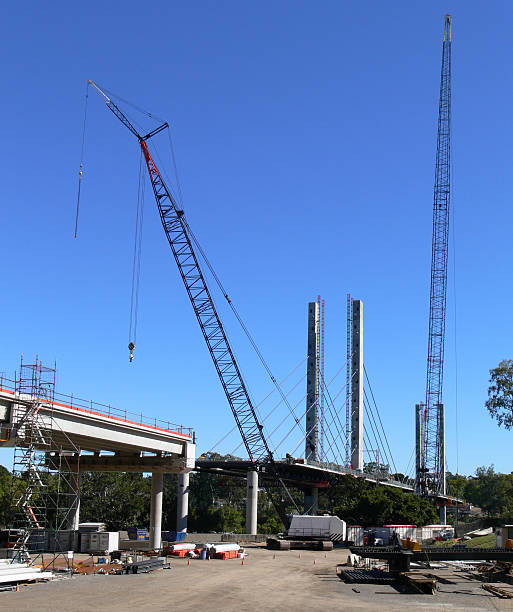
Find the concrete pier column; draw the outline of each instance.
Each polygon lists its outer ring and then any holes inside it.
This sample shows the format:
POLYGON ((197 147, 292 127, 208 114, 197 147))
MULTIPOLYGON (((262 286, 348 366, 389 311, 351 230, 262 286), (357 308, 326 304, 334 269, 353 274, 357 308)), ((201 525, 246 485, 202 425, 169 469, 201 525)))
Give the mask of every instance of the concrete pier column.
POLYGON ((307 369, 307 384, 305 428, 305 459, 318 461, 318 416, 319 382, 319 304, 311 301, 308 305, 308 320, 307 369))
POLYGON ((257 514, 258 492, 258 471, 249 471, 247 474, 247 490, 246 513, 246 533, 248 534, 257 535, 257 520, 258 516, 257 514))
POLYGON ((163 472, 152 471, 151 488, 150 528, 150 547, 158 551, 161 547, 161 534, 162 512, 163 488, 163 472))
POLYGON ((304 498, 304 510, 305 514, 312 515, 316 515, 318 508, 318 490, 316 487, 312 487, 309 491, 305 491, 304 498))
POLYGON ((353 300, 352 305, 352 351, 351 370, 352 374, 351 387, 351 469, 358 471, 362 471, 364 466, 363 455, 363 415, 364 409, 363 378, 363 302, 360 300, 353 300))
POLYGON ((187 532, 188 507, 189 487, 189 472, 178 474, 177 508, 177 517, 176 532, 187 532))
POLYGON ((80 493, 81 477, 80 473, 75 475, 71 475, 71 481, 69 485, 70 489, 70 498, 72 501, 72 505, 68 519, 68 530, 78 531, 80 520, 80 493))

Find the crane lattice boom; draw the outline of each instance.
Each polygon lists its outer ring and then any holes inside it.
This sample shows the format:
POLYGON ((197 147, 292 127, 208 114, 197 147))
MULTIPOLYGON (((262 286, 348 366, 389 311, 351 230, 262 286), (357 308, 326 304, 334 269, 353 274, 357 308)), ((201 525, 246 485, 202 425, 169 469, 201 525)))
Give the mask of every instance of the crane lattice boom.
POLYGON ((146 164, 163 227, 199 325, 251 462, 255 465, 255 469, 263 469, 271 474, 278 492, 272 491, 264 480, 263 483, 284 525, 288 527, 288 518, 282 501, 285 496, 291 501, 291 497, 277 470, 273 455, 264 436, 262 425, 259 421, 244 381, 195 253, 183 210, 178 206, 166 185, 148 149, 147 140, 169 126, 166 122, 145 136, 141 136, 127 117, 109 97, 90 81, 90 82, 106 100, 106 105, 113 113, 138 139, 146 164))
POLYGON ((437 148, 434 193, 429 326, 426 391, 426 399, 423 417, 421 463, 422 467, 421 488, 423 493, 445 494, 445 464, 443 434, 444 429, 442 400, 444 357, 447 280, 450 198, 450 135, 451 109, 451 15, 446 15, 444 19, 444 29, 438 122, 437 148))

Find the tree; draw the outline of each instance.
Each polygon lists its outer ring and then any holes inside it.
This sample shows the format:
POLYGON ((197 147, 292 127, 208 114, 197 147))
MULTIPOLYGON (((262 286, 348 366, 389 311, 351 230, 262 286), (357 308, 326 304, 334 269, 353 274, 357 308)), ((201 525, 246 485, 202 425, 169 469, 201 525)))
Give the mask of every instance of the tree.
POLYGON ((105 522, 109 530, 119 530, 138 525, 147 525, 149 521, 150 487, 150 479, 138 473, 112 473, 85 472, 82 474, 81 491, 81 520, 105 522))
POLYGON ((486 402, 486 406, 492 418, 495 418, 500 426, 504 425, 507 430, 513 428, 513 360, 502 360, 496 368, 490 370, 490 386, 488 390, 488 399, 486 402))
POLYGON ((12 480, 12 476, 8 470, 4 467, 0 465, 0 525, 5 526, 8 521, 10 511, 11 497, 13 493, 12 488, 13 483, 12 480))
POLYGON ((428 500, 412 494, 405 493, 401 490, 380 486, 367 482, 363 479, 357 479, 350 476, 343 476, 333 483, 332 489, 329 493, 334 514, 351 523, 365 526, 389 524, 407 524, 424 525, 438 521, 434 507, 428 500))

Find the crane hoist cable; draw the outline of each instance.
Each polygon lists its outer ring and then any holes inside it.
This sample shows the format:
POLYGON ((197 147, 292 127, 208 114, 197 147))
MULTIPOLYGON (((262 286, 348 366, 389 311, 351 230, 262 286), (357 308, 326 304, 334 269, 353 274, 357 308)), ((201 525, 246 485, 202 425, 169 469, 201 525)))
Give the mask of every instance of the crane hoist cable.
POLYGON ((138 318, 139 296, 140 279, 142 244, 142 236, 144 217, 144 201, 145 183, 143 173, 144 158, 141 151, 139 162, 138 190, 136 214, 134 237, 134 243, 132 275, 129 333, 129 348, 130 352, 129 357, 131 363, 133 360, 133 352, 136 346, 137 338, 137 324, 138 318))
POLYGON ((88 103, 89 86, 90 84, 88 80, 86 87, 83 123, 82 132, 81 153, 79 169, 78 176, 78 188, 76 208, 74 237, 77 238, 78 232, 78 226, 79 212, 81 189, 81 184, 83 176, 84 155, 85 145, 86 126, 88 103))

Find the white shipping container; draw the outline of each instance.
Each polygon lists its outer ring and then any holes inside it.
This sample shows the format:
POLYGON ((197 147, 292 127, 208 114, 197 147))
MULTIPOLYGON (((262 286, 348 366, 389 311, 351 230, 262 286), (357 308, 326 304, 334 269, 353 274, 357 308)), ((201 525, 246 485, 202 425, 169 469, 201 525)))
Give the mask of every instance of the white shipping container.
POLYGON ((354 542, 354 546, 363 546, 364 530, 364 526, 347 526, 347 540, 354 542))
POLYGON ((454 527, 450 525, 432 525, 422 526, 420 529, 420 535, 418 539, 423 540, 431 539, 439 537, 443 537, 446 533, 450 537, 454 537, 454 527))
POLYGON ((104 553, 108 553, 119 549, 119 532, 98 532, 89 534, 89 548, 88 552, 92 552, 96 551, 104 553))
POLYGON ((295 537, 299 539, 306 537, 319 537, 334 541, 342 541, 346 539, 346 523, 337 516, 298 515, 293 515, 290 526, 286 534, 290 537, 295 537))
POLYGON ((417 536, 417 527, 414 525, 386 525, 385 527, 389 528, 391 537, 394 532, 398 534, 400 538, 407 539, 408 537, 413 540, 415 540, 417 536))

